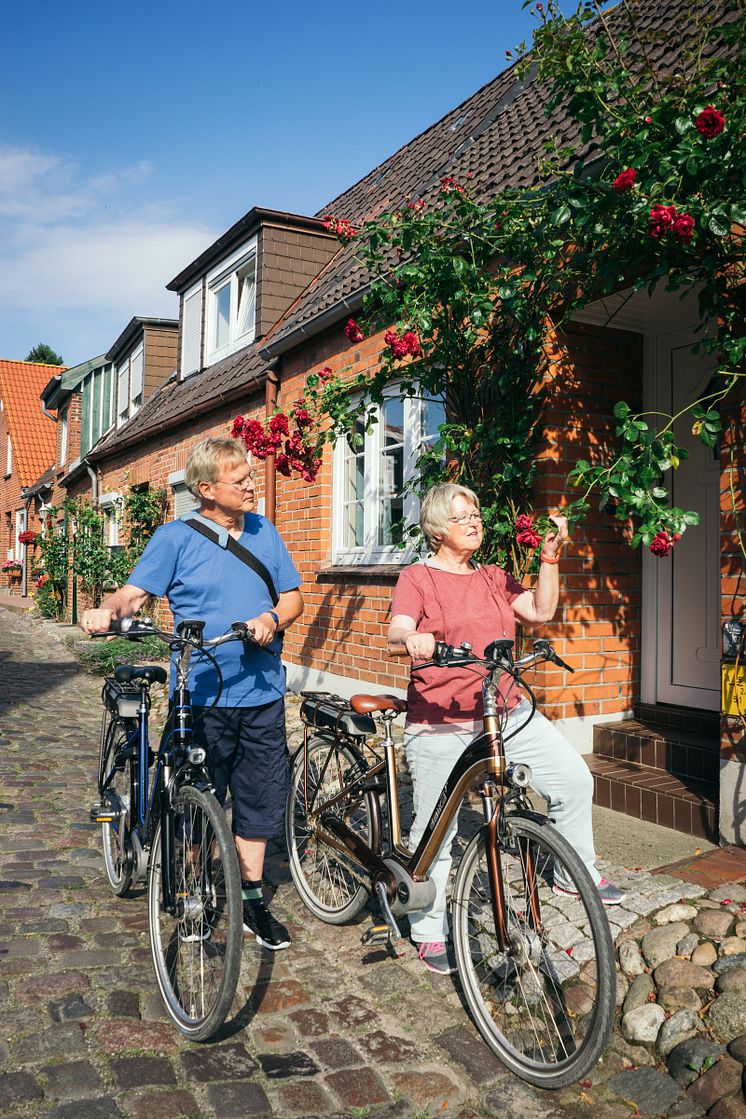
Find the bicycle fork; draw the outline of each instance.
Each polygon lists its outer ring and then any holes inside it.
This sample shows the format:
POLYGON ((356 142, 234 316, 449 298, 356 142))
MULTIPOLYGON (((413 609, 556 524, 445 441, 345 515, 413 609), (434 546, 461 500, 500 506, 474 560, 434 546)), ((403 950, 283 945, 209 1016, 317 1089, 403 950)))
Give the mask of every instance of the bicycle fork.
MULTIPOLYGON (((501 951, 511 954, 513 948, 508 929, 504 884, 501 862, 501 847, 497 832, 503 813, 497 802, 497 790, 494 782, 486 780, 479 789, 483 807, 485 847, 492 908, 497 942, 501 951)), ((530 913, 531 926, 538 931, 542 927, 534 853, 526 840, 518 840, 525 891, 524 898, 530 913)))

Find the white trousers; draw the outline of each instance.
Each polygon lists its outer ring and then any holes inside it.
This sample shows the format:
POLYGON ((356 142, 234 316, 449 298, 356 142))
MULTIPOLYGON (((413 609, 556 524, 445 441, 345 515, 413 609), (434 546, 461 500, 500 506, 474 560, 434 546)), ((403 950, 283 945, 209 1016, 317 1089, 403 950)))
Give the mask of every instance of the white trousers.
MULTIPOLYGON (((547 800, 556 828, 575 849, 596 883, 602 879, 596 867, 592 828, 593 778, 584 760, 550 721, 537 711, 527 726, 505 745, 506 760, 528 764, 533 772, 532 788, 547 800)), ((430 734, 406 734, 405 742, 407 759, 413 782, 414 817, 409 840, 410 848, 416 848, 447 778, 458 758, 474 738, 471 733, 430 734)), ((446 941, 448 934, 446 890, 451 863, 451 848, 458 829, 458 813, 448 830, 429 872, 436 885, 435 899, 428 908, 409 914, 412 938, 416 943, 446 941)), ((528 701, 523 700, 507 717, 506 735, 525 720, 529 711, 528 701)))

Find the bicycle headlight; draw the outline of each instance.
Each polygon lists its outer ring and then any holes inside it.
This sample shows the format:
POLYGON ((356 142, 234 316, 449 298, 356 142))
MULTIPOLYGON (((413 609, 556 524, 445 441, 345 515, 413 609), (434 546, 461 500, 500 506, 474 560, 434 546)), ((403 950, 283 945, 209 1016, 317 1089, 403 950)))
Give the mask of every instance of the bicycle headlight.
POLYGON ((188 760, 193 765, 203 765, 206 759, 206 752, 204 748, 200 747, 191 747, 188 751, 188 760))
POLYGON ((524 788, 528 787, 531 783, 532 779, 532 770, 526 763, 511 763, 508 767, 506 773, 507 780, 513 787, 524 788))

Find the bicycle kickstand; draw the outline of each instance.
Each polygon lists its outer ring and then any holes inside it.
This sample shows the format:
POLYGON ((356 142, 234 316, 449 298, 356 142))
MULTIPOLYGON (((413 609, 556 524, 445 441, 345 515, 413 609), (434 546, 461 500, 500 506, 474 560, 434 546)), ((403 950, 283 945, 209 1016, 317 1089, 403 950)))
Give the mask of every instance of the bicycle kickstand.
POLYGON ((384 919, 382 923, 375 923, 368 928, 361 939, 361 943, 366 946, 382 944, 394 958, 400 958, 395 948, 395 943, 402 939, 402 935, 398 925, 389 905, 385 884, 379 880, 375 885, 375 891, 384 919))

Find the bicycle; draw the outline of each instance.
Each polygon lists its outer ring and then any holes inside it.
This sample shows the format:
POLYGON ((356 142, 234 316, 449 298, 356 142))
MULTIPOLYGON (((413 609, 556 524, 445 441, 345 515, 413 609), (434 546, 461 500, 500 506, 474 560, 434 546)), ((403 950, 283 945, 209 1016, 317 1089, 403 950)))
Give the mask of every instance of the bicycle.
POLYGON ((302 692, 303 742, 294 755, 286 818, 286 834, 292 878, 304 903, 315 916, 330 924, 343 924, 359 915, 374 894, 384 920, 365 931, 363 943, 392 945, 402 936, 396 918, 430 904, 436 890, 427 873, 467 789, 477 782, 484 822, 467 846, 457 866, 451 904, 453 937, 459 977, 468 1009, 487 1044, 510 1069, 527 1082, 545 1088, 561 1088, 582 1078, 596 1063, 608 1042, 615 1011, 615 963, 610 929, 598 891, 576 852, 529 800, 530 767, 519 763, 506 764, 503 745, 533 717, 537 702, 522 673, 547 659, 571 671, 545 640, 535 641, 533 652, 514 662, 511 640, 493 642, 479 658, 467 643, 458 648, 439 642, 427 667, 472 667, 483 675, 484 726, 455 764, 414 852, 402 842, 393 721, 407 704, 394 696, 357 694, 348 701, 323 692, 302 692), (504 739, 496 695, 503 672, 525 690, 532 706, 526 721, 504 739), (578 896, 559 898, 552 889, 557 870, 578 896), (567 945, 567 919, 584 935, 567 945), (383 742, 370 742, 377 733, 376 716, 384 726, 383 742), (387 843, 383 841, 381 798, 387 813, 387 843))
POLYGON ((229 641, 251 639, 246 624, 237 621, 227 633, 209 641, 203 638, 204 621, 182 621, 174 634, 156 629, 148 619, 112 621, 107 637, 118 632, 134 640, 143 636, 159 636, 177 653, 175 690, 157 753, 150 748, 148 739, 151 684, 167 682, 167 670, 157 665, 119 665, 105 682, 98 777, 99 800, 90 810, 90 819, 102 825, 104 866, 109 884, 116 896, 124 896, 133 885, 147 880, 150 947, 158 986, 169 1017, 186 1037, 197 1042, 209 1038, 225 1020, 234 998, 239 977, 243 936, 241 881, 236 850, 225 814, 216 798, 207 771, 205 749, 193 744, 188 676, 192 653, 210 658, 219 676, 216 703, 223 686, 219 666, 209 650, 229 641))

